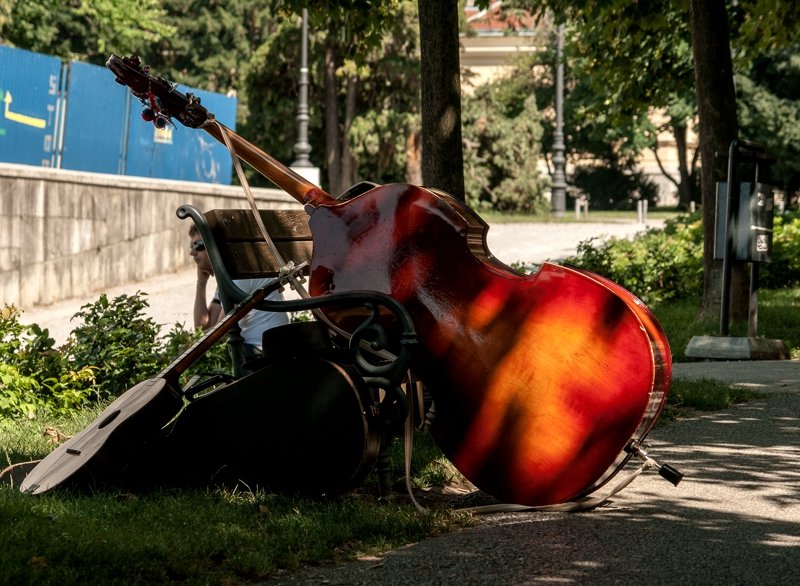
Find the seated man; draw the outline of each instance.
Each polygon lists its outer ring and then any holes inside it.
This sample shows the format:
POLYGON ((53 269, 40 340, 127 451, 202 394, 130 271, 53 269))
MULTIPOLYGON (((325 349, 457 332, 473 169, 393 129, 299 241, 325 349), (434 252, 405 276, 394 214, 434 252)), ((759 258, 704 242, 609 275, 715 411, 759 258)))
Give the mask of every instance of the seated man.
MULTIPOLYGON (((214 275, 212 266, 203 242, 195 225, 191 225, 189 232, 190 241, 190 254, 197 266, 197 283, 193 314, 195 328, 201 327, 204 331, 211 328, 225 316, 217 289, 209 304, 206 301, 206 286, 210 277, 214 275)), ((245 362, 262 356, 262 335, 265 330, 289 323, 287 313, 253 310, 239 321, 243 341, 245 362)), ((271 279, 246 279, 233 282, 248 294, 269 283, 271 279)), ((268 301, 283 301, 281 291, 274 291, 267 296, 268 301)))

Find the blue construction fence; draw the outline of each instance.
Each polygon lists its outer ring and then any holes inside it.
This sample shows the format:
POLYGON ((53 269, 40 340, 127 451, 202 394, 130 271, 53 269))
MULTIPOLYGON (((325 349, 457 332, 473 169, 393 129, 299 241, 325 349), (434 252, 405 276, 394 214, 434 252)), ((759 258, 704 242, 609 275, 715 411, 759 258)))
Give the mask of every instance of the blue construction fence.
MULTIPOLYGON (((226 148, 204 131, 184 127, 179 123, 161 130, 141 119, 141 104, 125 87, 115 82, 115 75, 107 68, 76 61, 64 63, 58 58, 0 45, 0 107, 4 108, 0 121, 0 161, 5 162, 92 172, 225 184, 231 183, 232 159, 226 148)), ((220 122, 235 130, 237 98, 178 85, 178 91, 193 93, 220 122)))

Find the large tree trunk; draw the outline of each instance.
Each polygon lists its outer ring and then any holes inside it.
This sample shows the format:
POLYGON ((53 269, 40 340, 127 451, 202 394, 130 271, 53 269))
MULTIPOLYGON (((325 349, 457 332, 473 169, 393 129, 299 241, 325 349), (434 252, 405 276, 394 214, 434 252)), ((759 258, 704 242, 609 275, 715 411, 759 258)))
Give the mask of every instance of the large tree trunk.
POLYGON ((458 2, 438 0, 418 0, 420 31, 421 73, 422 161, 422 177, 426 186, 439 188, 463 200, 464 192, 461 122, 459 43, 458 30, 458 2))
MULTIPOLYGON (((703 317, 715 317, 720 315, 722 284, 722 263, 713 259, 715 235, 716 182, 726 177, 726 161, 716 156, 717 153, 727 153, 731 142, 737 137, 738 129, 736 102, 726 9, 724 0, 690 0, 689 10, 692 46, 695 68, 695 87, 698 106, 700 144, 702 165, 701 186, 704 232, 704 281, 700 312, 703 317)), ((746 276, 742 262, 734 262, 733 266, 730 313, 732 318, 739 319, 746 317, 748 300, 746 276)))

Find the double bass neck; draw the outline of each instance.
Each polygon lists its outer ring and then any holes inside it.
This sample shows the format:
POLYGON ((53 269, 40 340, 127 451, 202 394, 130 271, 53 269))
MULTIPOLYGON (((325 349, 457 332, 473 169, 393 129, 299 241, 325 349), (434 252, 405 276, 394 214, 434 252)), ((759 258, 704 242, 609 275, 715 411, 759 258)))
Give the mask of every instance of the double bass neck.
POLYGON ((235 155, 240 158, 304 206, 315 208, 320 205, 336 201, 328 193, 285 165, 281 163, 233 131, 217 121, 213 120, 201 127, 222 144, 226 144, 225 135, 230 141, 235 155))

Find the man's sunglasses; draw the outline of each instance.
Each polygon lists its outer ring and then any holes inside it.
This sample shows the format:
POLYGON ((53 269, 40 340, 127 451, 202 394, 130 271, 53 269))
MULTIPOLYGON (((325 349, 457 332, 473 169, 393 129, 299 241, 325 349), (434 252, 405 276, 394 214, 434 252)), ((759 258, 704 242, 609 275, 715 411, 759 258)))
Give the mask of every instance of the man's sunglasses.
POLYGON ((204 242, 201 240, 197 240, 199 241, 192 242, 190 245, 190 249, 196 252, 205 251, 206 249, 204 242))

